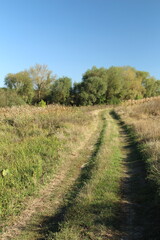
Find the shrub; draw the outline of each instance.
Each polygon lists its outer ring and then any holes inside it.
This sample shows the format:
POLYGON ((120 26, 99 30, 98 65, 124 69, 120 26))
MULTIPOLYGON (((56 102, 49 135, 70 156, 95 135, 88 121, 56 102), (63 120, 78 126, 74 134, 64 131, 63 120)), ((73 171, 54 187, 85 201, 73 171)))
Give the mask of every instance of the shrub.
POLYGON ((120 99, 116 97, 112 97, 109 101, 108 99, 108 104, 115 105, 120 104, 121 100, 120 99))
POLYGON ((39 107, 46 107, 46 102, 43 100, 41 100, 38 104, 39 107))

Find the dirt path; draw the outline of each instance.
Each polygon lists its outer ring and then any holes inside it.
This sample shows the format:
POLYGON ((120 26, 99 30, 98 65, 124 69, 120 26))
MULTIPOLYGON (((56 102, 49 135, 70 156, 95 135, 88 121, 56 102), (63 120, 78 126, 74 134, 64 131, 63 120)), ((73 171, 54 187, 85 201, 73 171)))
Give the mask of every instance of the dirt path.
MULTIPOLYGON (((97 127, 101 125, 99 117, 99 121, 95 122, 95 125, 92 132, 90 132, 84 141, 81 142, 76 150, 72 154, 68 156, 68 160, 61 166, 60 171, 47 185, 43 187, 39 193, 37 198, 32 198, 28 200, 27 204, 27 208, 18 216, 14 220, 14 222, 5 227, 3 232, 1 236, 0 236, 2 240, 21 239, 40 239, 44 237, 45 231, 44 227, 41 224, 41 220, 50 215, 54 215, 54 214, 61 205, 64 200, 63 198, 68 190, 74 182, 81 170, 84 165, 86 160, 86 156, 88 156, 92 152, 93 146, 98 136, 100 131, 99 127, 97 127), (85 150, 85 158, 83 155, 85 150)), ((101 110, 97 110, 92 113, 97 116, 101 110)))
POLYGON ((122 182, 122 204, 123 218, 122 231, 126 234, 121 238, 124 240, 137 240, 142 238, 143 236, 143 230, 144 232, 143 226, 140 226, 137 221, 138 216, 137 214, 138 210, 141 210, 141 205, 138 203, 137 194, 139 192, 138 189, 142 188, 142 190, 145 186, 145 182, 144 169, 141 162, 140 161, 138 154, 135 147, 128 137, 125 132, 121 131, 121 135, 123 144, 124 166, 124 176, 122 182))
MULTIPOLYGON (((105 222, 105 216, 103 221, 106 228, 105 238, 101 236, 102 237, 96 238, 96 231, 92 233, 94 237, 88 238, 83 236, 81 240, 87 239, 91 239, 95 240, 98 239, 115 240, 119 239, 124 240, 140 240, 144 239, 145 225, 146 227, 145 217, 146 207, 147 209, 146 200, 147 195, 146 192, 147 188, 147 184, 145 180, 145 167, 143 162, 140 156, 136 146, 133 140, 125 130, 125 126, 120 123, 113 115, 107 115, 107 122, 108 126, 107 129, 106 134, 111 137, 113 131, 113 139, 115 140, 114 144, 116 148, 118 148, 121 153, 119 156, 119 161, 122 160, 120 156, 122 155, 123 160, 122 163, 122 175, 120 187, 119 192, 120 203, 119 212, 121 212, 119 222, 115 227, 115 223, 109 219, 105 222), (119 136, 116 138, 114 137, 116 133, 113 129, 118 127, 119 131, 119 136)), ((57 238, 50 238, 53 239, 60 239, 63 234, 63 223, 62 225, 62 229, 52 227, 50 232, 57 233, 57 238)), ((61 210, 60 214, 52 216, 52 219, 49 219, 48 224, 51 220, 52 224, 57 221, 61 222, 61 210)), ((115 149, 114 147, 106 141, 108 149, 108 154, 110 151, 112 156, 115 153, 110 149, 115 149)), ((68 218, 63 217, 62 223, 67 222, 67 219, 68 218)), ((73 218, 72 214, 73 214, 71 209, 70 217, 73 218)), ((62 213, 64 213, 66 209, 62 209, 62 213)), ((79 238, 74 237, 70 239, 79 239, 79 238)), ((95 228, 98 226, 93 222, 95 228)), ((89 226, 86 226, 85 232, 86 230, 89 226)), ((81 232, 85 229, 81 228, 81 232)), ((71 240, 68 238, 63 238, 64 239, 71 240)), ((112 168, 115 167, 113 163, 112 168)), ((95 205, 95 209, 98 207, 95 205)), ((89 181, 87 184, 89 185, 89 181)), ((70 221, 69 217, 68 221, 70 221)), ((76 216, 75 219, 76 222, 76 216)))
POLYGON ((121 228, 122 232, 122 236, 121 240, 139 240, 146 239, 144 235, 145 235, 145 229, 148 223, 145 217, 148 207, 148 200, 147 200, 149 192, 149 187, 146 178, 145 164, 134 140, 127 130, 125 124, 119 120, 118 121, 113 113, 112 117, 116 120, 116 122, 119 126, 121 146, 122 151, 123 155, 123 166, 124 166, 122 182, 121 186, 122 198, 122 226, 121 228))
MULTIPOLYGON (((97 123, 96 130, 91 133, 72 156, 68 156, 70 161, 66 162, 65 166, 62 166, 60 173, 56 175, 52 181, 43 189, 41 191, 38 197, 29 201, 27 209, 19 216, 12 226, 11 225, 6 228, 2 236, 1 240, 9 240, 13 239, 20 240, 42 240, 47 239, 46 237, 49 231, 53 231, 48 224, 53 224, 53 218, 56 218, 56 221, 61 223, 60 214, 56 215, 61 206, 65 206, 66 197, 66 193, 69 192, 70 188, 74 186, 78 177, 83 173, 82 169, 87 165, 87 159, 95 152, 94 146, 100 134, 102 123, 100 129, 97 128, 99 123, 97 123)), ((146 222, 145 215, 148 207, 146 197, 147 199, 148 190, 147 183, 145 179, 145 167, 143 161, 142 161, 136 146, 133 140, 126 131, 125 126, 118 120, 114 114, 108 115, 107 121, 112 127, 119 126, 119 136, 118 145, 123 156, 123 171, 122 175, 123 175, 120 187, 120 195, 121 215, 119 224, 114 230, 119 232, 120 230, 119 238, 113 234, 106 239, 134 240, 148 239, 144 237, 145 233, 145 229, 148 223, 146 222)), ((71 196, 73 199, 77 195, 71 196)), ((54 226, 55 230, 58 226, 54 226)))

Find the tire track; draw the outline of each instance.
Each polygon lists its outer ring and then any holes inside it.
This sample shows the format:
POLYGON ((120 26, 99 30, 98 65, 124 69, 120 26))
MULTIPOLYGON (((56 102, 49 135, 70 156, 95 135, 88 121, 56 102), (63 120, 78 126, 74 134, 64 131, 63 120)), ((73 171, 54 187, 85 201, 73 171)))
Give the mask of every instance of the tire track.
POLYGON ((148 206, 146 205, 147 199, 147 195, 149 191, 149 187, 146 178, 146 173, 145 164, 140 153, 138 149, 137 144, 133 138, 127 130, 126 125, 120 119, 118 115, 114 112, 110 113, 114 119, 119 126, 121 146, 123 155, 123 167, 124 165, 123 176, 121 185, 122 203, 122 217, 121 223, 122 235, 121 240, 140 240, 145 239, 144 237, 146 221, 145 218, 145 213, 148 206))

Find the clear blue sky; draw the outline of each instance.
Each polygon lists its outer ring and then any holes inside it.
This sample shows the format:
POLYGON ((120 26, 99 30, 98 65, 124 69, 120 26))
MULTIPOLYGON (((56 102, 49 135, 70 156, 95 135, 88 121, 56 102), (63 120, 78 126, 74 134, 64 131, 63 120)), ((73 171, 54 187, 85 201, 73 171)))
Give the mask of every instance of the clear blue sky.
POLYGON ((94 65, 98 67, 122 66, 127 65, 133 66, 138 70, 148 71, 153 76, 160 80, 160 0, 0 0, 0 86, 3 87, 4 77, 9 73, 15 73, 27 69, 37 63, 42 64, 46 64, 50 70, 59 77, 64 76, 71 77, 73 81, 80 81, 83 73, 94 65))

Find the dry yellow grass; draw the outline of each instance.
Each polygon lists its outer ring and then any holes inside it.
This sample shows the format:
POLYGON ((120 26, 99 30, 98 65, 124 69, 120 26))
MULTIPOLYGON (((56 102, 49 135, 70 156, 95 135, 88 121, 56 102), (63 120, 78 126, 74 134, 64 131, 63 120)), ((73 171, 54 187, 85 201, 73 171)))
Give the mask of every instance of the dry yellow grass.
POLYGON ((122 104, 126 106, 135 105, 143 103, 147 103, 152 101, 155 100, 160 100, 160 96, 156 96, 154 97, 146 98, 135 100, 131 100, 133 99, 123 101, 122 104))
POLYGON ((142 150, 146 156, 148 160, 148 166, 149 176, 155 181, 158 186, 159 192, 159 196, 160 194, 160 179, 159 181, 160 173, 160 97, 159 97, 154 98, 149 99, 149 101, 145 102, 139 102, 139 104, 132 105, 128 106, 121 106, 116 109, 116 111, 121 117, 123 121, 129 125, 131 125, 135 131, 139 141, 144 144, 143 145, 143 149, 142 150))

